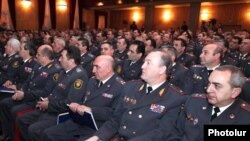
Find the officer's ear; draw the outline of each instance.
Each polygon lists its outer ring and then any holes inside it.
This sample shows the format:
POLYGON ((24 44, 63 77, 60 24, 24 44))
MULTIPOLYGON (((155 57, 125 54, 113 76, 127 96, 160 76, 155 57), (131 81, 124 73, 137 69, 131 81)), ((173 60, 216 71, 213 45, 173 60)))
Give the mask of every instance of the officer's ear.
POLYGON ((158 73, 162 74, 166 74, 167 70, 167 67, 165 66, 161 66, 160 72, 158 73))
POLYGON ((241 93, 242 89, 240 88, 233 88, 231 97, 234 98, 235 98, 241 93))

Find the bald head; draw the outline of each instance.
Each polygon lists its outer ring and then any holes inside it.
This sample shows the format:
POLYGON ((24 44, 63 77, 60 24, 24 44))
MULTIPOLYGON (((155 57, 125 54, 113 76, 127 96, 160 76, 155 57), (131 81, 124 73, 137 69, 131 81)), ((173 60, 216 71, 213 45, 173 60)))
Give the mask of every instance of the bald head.
POLYGON ((101 81, 105 80, 113 75, 114 71, 114 60, 111 56, 107 55, 101 55, 97 57, 96 58, 93 63, 93 74, 95 75, 96 79, 101 80, 101 81))

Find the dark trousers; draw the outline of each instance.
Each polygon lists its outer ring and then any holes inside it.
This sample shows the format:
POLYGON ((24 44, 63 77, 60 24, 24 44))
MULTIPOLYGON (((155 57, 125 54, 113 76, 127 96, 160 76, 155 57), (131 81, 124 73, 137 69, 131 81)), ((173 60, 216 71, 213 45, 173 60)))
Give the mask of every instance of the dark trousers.
POLYGON ((92 129, 85 126, 80 125, 76 123, 70 119, 65 122, 60 124, 46 129, 44 132, 42 141, 64 141, 75 140, 81 137, 81 138, 86 139, 92 136, 93 136, 96 131, 92 129))
POLYGON ((10 98, 6 98, 0 101, 0 116, 2 123, 3 134, 6 136, 9 136, 13 141, 15 137, 14 138, 15 133, 14 135, 15 128, 14 127, 16 116, 17 113, 24 110, 29 109, 33 108, 32 107, 31 105, 28 105, 20 101, 15 101, 10 98))
POLYGON ((56 125, 56 119, 57 117, 53 115, 50 115, 46 112, 41 111, 39 110, 35 110, 35 111, 25 114, 24 116, 18 117, 16 121, 18 126, 19 126, 22 139, 26 141, 36 141, 41 140, 42 135, 44 130, 52 126, 56 125))

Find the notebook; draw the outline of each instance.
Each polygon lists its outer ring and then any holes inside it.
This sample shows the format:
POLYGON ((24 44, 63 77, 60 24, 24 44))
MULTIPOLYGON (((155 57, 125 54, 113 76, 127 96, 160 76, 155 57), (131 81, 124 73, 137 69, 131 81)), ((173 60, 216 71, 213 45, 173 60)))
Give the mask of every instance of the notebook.
POLYGON ((12 93, 12 94, 16 92, 12 89, 8 88, 7 88, 3 86, 0 86, 0 92, 8 93, 12 93))
POLYGON ((98 130, 98 128, 95 121, 93 114, 90 112, 84 112, 83 116, 77 113, 75 113, 70 110, 69 110, 70 112, 69 113, 72 120, 77 123, 81 125, 84 125, 89 127, 95 130, 98 130))

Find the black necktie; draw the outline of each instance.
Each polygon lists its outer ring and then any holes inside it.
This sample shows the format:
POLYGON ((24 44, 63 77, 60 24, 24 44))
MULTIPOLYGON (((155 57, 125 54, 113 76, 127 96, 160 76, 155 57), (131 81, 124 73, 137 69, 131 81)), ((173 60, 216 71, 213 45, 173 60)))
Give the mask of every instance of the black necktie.
POLYGON ((217 116, 217 115, 220 111, 221 110, 217 107, 214 107, 214 113, 211 117, 211 121, 215 119, 217 116))
POLYGON ((103 82, 101 81, 99 81, 98 88, 100 88, 103 84, 103 82))
POLYGON ((147 94, 150 94, 152 90, 153 90, 151 86, 148 86, 147 89, 147 94))
POLYGON ((211 74, 213 70, 206 70, 208 71, 208 75, 210 75, 211 74))

